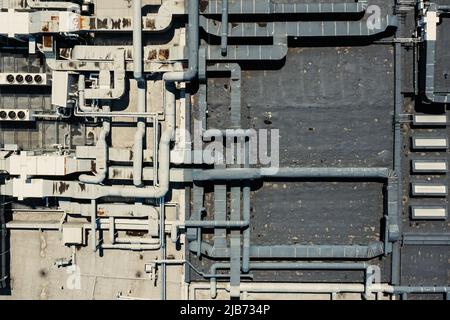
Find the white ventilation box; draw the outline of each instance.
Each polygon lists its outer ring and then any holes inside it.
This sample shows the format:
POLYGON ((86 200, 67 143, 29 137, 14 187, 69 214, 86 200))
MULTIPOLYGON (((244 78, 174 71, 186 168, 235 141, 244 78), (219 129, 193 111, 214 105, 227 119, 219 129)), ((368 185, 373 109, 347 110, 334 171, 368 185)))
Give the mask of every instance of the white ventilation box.
POLYGON ((443 159, 445 160, 412 160, 412 171, 416 173, 446 173, 448 170, 448 165, 447 160, 443 159))
POLYGON ((448 139, 445 137, 414 137, 413 140, 413 148, 416 149, 447 149, 448 147, 448 139))
POLYGON ((83 229, 82 227, 78 225, 73 225, 72 227, 69 223, 69 225, 63 225, 62 232, 62 240, 64 245, 83 245, 84 243, 84 234, 83 229))
POLYGON ((417 220, 445 220, 447 217, 447 207, 443 206, 411 206, 411 215, 412 219, 417 220))
POLYGON ((83 168, 80 162, 73 158, 65 155, 27 155, 24 151, 19 154, 14 154, 10 156, 9 167, 9 172, 11 175, 32 176, 64 176, 84 169, 83 168))
POLYGON ((433 183, 429 183, 423 182, 425 183, 413 183, 412 186, 412 194, 415 196, 446 196, 448 192, 448 189, 446 184, 433 183))
POLYGON ((418 125, 418 126, 422 125, 425 126, 429 125, 444 126, 447 124, 447 118, 446 114, 439 115, 419 114, 415 114, 413 118, 413 121, 414 125, 418 125))
POLYGON ((68 72, 58 71, 53 71, 52 76, 52 93, 51 98, 52 104, 61 107, 66 107, 68 98, 69 86, 69 76, 68 72))

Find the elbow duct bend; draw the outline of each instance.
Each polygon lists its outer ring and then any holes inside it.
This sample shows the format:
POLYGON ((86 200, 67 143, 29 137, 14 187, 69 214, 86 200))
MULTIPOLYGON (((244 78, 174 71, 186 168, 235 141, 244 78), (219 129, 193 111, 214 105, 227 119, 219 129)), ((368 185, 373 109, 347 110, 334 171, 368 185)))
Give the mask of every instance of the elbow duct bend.
POLYGON ((191 81, 197 76, 198 70, 199 41, 199 0, 188 0, 188 13, 189 17, 188 30, 189 63, 189 68, 187 71, 177 72, 168 72, 163 75, 163 80, 168 82, 181 81, 191 81))

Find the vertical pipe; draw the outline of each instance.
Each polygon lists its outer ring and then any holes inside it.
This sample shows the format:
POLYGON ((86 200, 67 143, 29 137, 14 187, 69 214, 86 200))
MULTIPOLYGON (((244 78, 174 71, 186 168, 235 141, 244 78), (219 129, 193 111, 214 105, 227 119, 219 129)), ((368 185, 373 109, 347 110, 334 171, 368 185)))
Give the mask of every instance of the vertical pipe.
POLYGON ((110 243, 113 244, 115 243, 115 218, 113 217, 109 217, 109 231, 110 243))
POLYGON ((7 270, 7 253, 8 251, 6 247, 7 243, 6 239, 7 235, 6 223, 4 213, 4 197, 0 195, 0 202, 1 200, 0 207, 0 288, 7 288, 7 281, 8 277, 7 270))
POLYGON ((143 68, 142 65, 143 58, 142 57, 142 0, 133 0, 133 68, 134 66, 133 73, 135 79, 141 79, 143 75, 142 72, 143 68))
POLYGON ((85 101, 85 75, 81 74, 79 75, 78 84, 78 106, 80 110, 84 111, 86 110, 85 101))
MULTIPOLYGON (((146 111, 146 82, 143 76, 142 38, 142 0, 133 0, 133 55, 134 77, 137 83, 137 113, 143 113, 146 111)), ((146 122, 145 118, 139 118, 137 122, 137 128, 134 139, 133 170, 133 184, 138 187, 143 187, 142 175, 143 159, 143 149, 146 127, 146 122)))
MULTIPOLYGON (((176 123, 175 114, 176 112, 174 86, 172 82, 164 81, 165 91, 165 96, 164 100, 165 104, 165 114, 167 125, 165 130, 161 139, 164 143, 167 149, 163 150, 160 150, 161 154, 166 155, 168 166, 163 166, 160 170, 160 174, 165 176, 159 181, 169 184, 169 174, 170 154, 169 145, 174 136, 176 123)), ((163 195, 160 199, 160 241, 161 255, 162 261, 166 259, 165 217, 165 198, 163 195)), ((162 277, 161 296, 162 300, 166 300, 166 266, 162 265, 162 277)), ((162 182, 160 188, 168 188, 162 182)))
POLYGON ((228 55, 227 54, 227 50, 228 30, 228 0, 222 0, 222 6, 221 15, 222 13, 221 20, 221 54, 224 56, 228 55))
POLYGON ((154 139, 153 146, 153 176, 153 185, 156 186, 158 185, 158 175, 157 177, 158 169, 157 161, 158 157, 158 145, 159 125, 158 117, 154 116, 156 117, 153 117, 153 127, 154 131, 153 138, 154 139))
MULTIPOLYGON (((241 264, 241 230, 231 230, 230 233, 230 294, 232 298, 238 298, 240 295, 240 290, 241 264)), ((238 186, 234 187, 231 187, 230 194, 231 192, 231 207, 230 220, 239 220, 241 213, 241 188, 238 186)))
MULTIPOLYGON (((242 265, 242 270, 245 274, 249 271, 250 257, 250 247, 251 225, 243 231, 243 242, 242 265)), ((243 220, 250 221, 251 216, 250 209, 250 191, 251 193, 250 185, 250 181, 245 181, 243 189, 243 220)), ((245 167, 249 167, 250 147, 250 143, 249 138, 245 138, 245 167)))
MULTIPOLYGON (((160 197, 160 236, 161 256, 161 260, 166 260, 166 254, 165 233, 165 201, 163 196, 161 199, 160 197)), ((161 295, 161 300, 166 300, 166 264, 162 264, 162 274, 161 295)))
POLYGON ((91 234, 92 248, 93 252, 96 252, 97 248, 96 237, 97 224, 96 217, 96 201, 97 200, 93 199, 91 201, 91 234))
MULTIPOLYGON (((400 119, 403 103, 401 90, 402 78, 401 57, 402 59, 401 50, 401 43, 396 42, 395 45, 395 94, 394 137, 394 170, 397 176, 398 181, 397 216, 398 233, 401 234, 402 212, 403 212, 402 205, 403 186, 402 175, 401 157, 402 143, 402 139, 400 119)), ((392 270, 391 279, 392 285, 398 285, 400 282, 400 258, 401 260, 400 242, 396 241, 393 245, 392 260, 392 270)))

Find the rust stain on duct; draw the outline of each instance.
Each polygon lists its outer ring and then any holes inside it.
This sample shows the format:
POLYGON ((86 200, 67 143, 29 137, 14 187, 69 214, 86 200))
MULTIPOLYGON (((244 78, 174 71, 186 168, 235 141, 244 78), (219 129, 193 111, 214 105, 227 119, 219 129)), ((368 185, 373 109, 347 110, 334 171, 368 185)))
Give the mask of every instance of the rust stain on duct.
POLYGON ((114 178, 118 176, 119 176, 120 172, 121 171, 117 169, 113 169, 112 172, 112 178, 114 178))
POLYGON ((146 28, 147 28, 151 30, 152 30, 156 29, 155 22, 155 20, 153 19, 147 19, 146 22, 146 26, 145 24, 146 28))
POLYGON ((150 50, 148 56, 148 60, 155 60, 157 56, 157 50, 150 50))
POLYGON ((134 237, 140 237, 144 236, 147 232, 146 231, 136 230, 128 230, 124 233, 126 233, 126 235, 134 237))
POLYGON ((71 49, 67 48, 61 48, 60 51, 60 56, 66 58, 67 60, 70 56, 71 49))
POLYGON ((111 20, 111 25, 112 23, 111 29, 121 29, 121 25, 122 21, 120 18, 116 20, 112 19, 111 20))
POLYGON ((127 18, 123 18, 122 21, 122 28, 126 28, 131 27, 131 19, 127 18))
POLYGON ((58 191, 61 195, 62 194, 69 189, 69 184, 62 181, 59 184, 58 191))
POLYGON ((131 50, 127 50, 126 53, 126 58, 128 59, 132 59, 132 51, 131 50))
POLYGON ((91 161, 91 171, 95 173, 97 172, 96 169, 96 165, 95 161, 91 161))
POLYGON ((160 49, 159 52, 158 59, 163 61, 168 59, 169 57, 169 53, 170 53, 169 49, 160 49))
POLYGON ((47 22, 42 26, 41 30, 44 32, 48 32, 50 28, 49 27, 49 22, 47 22))
POLYGON ((53 37, 51 36, 44 36, 42 37, 43 45, 44 47, 48 48, 52 47, 53 43, 53 37))
POLYGON ((209 1, 207 0, 200 0, 199 2, 199 6, 200 12, 204 12, 208 6, 209 5, 209 1))
POLYGON ((89 29, 91 29, 92 30, 96 28, 96 20, 95 18, 91 18, 90 20, 89 18, 89 29))
POLYGON ((107 25, 108 19, 106 18, 104 19, 97 19, 97 28, 100 29, 107 29, 107 25))

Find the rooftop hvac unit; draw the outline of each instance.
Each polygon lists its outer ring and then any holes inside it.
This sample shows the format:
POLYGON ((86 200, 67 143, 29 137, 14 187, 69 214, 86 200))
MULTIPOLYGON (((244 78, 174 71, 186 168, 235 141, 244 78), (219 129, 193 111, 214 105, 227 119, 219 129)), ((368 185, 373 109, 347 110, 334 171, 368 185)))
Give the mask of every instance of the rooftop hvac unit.
POLYGON ((0 85, 18 85, 22 86, 23 85, 44 86, 48 86, 47 75, 44 73, 0 73, 0 85))
POLYGON ((0 109, 0 121, 33 121, 34 119, 32 112, 28 109, 0 109))

